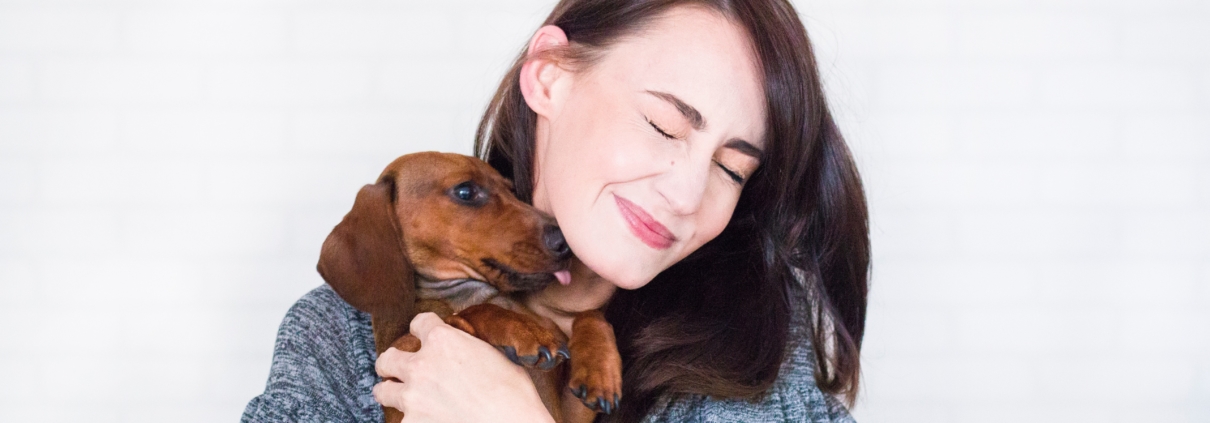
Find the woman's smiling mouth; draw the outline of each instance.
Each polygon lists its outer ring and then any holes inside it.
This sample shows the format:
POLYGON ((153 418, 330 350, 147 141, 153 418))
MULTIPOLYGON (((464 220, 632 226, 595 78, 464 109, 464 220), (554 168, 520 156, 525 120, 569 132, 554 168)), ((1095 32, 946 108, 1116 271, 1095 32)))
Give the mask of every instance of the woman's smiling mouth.
POLYGON ((614 194, 619 210, 626 221, 631 232, 648 246, 657 249, 668 249, 677 238, 670 231, 639 206, 618 195, 614 194))

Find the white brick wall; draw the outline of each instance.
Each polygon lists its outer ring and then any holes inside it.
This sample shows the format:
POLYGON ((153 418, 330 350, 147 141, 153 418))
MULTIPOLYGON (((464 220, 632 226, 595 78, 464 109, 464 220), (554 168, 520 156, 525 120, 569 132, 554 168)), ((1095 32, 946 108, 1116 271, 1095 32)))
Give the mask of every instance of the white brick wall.
MULTIPOLYGON (((469 153, 474 126, 507 65, 548 11, 553 0, 357 1, 0 0, 0 421, 233 421, 265 382, 276 326, 292 301, 322 282, 313 269, 319 244, 347 209, 356 190, 399 153, 432 149, 469 153)), ((814 39, 832 103, 864 173, 872 211, 874 278, 864 358, 865 389, 854 415, 867 422, 1140 421, 1209 421, 1210 405, 1210 4, 1203 0, 803 0, 796 2, 814 39)))
POLYGON ((865 172, 873 212, 875 276, 865 357, 866 397, 855 411, 859 419, 873 421, 1205 421, 1210 419, 1210 284, 1210 196, 1206 195, 1210 169, 1210 100, 1206 88, 1209 6, 1204 2, 1032 2, 865 2, 800 3, 817 40, 827 40, 821 51, 840 114, 865 172), (910 22, 888 22, 887 14, 910 22), (931 39, 931 48, 913 45, 931 39))

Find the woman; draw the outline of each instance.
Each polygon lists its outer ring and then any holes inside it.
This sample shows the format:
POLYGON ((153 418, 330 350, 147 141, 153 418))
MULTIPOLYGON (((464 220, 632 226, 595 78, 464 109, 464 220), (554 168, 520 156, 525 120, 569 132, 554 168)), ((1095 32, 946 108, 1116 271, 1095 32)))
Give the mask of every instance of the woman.
MULTIPOLYGON (((518 197, 555 216, 576 257, 569 286, 555 286, 533 297, 529 306, 570 333, 570 314, 603 306, 616 331, 625 364, 621 408, 602 418, 607 421, 757 420, 762 421, 849 421, 848 413, 829 393, 853 402, 858 384, 858 357, 865 316, 869 251, 865 202, 857 172, 826 107, 809 43, 793 8, 786 1, 562 0, 505 78, 480 127, 475 150, 516 185, 518 197)), ((303 298, 283 321, 267 393, 250 402, 244 421, 329 419, 367 421, 379 419, 378 403, 402 409, 411 421, 550 421, 527 375, 489 345, 445 325, 431 313, 418 316, 411 326, 424 345, 416 354, 390 349, 374 361, 367 319, 322 287, 303 298), (378 383, 372 371, 404 381, 378 383)))

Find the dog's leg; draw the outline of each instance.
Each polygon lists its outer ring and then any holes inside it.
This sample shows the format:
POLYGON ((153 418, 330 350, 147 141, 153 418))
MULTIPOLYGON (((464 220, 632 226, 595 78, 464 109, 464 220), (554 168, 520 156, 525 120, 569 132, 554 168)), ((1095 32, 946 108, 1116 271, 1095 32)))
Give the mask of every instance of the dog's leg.
POLYGON ((447 323, 464 330, 498 348, 512 361, 525 367, 549 370, 569 357, 565 336, 560 332, 543 325, 534 317, 506 309, 489 303, 472 306, 446 319, 447 323))
POLYGON ((404 413, 394 408, 383 406, 384 418, 384 423, 401 423, 404 417, 404 413))
MULTIPOLYGON (((421 343, 419 339, 410 334, 404 334, 388 346, 407 352, 416 352, 420 349, 421 343)), ((404 416, 403 412, 394 408, 383 406, 384 420, 385 423, 400 423, 404 416)), ((393 378, 387 380, 399 381, 393 378)))
POLYGON ((571 372, 567 388, 590 409, 608 414, 616 409, 621 396, 622 370, 621 360, 612 326, 606 321, 603 313, 597 310, 578 313, 573 322, 569 349, 572 358, 570 362, 571 372))

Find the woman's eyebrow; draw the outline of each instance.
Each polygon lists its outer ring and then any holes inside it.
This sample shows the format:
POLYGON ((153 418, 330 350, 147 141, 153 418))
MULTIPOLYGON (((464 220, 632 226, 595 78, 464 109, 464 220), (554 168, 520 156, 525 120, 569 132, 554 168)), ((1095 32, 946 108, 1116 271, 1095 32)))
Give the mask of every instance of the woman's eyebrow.
POLYGON ((647 90, 645 92, 656 97, 664 100, 672 104, 690 123, 695 130, 701 131, 705 129, 706 123, 698 110, 684 102, 677 97, 669 93, 647 90))
MULTIPOLYGON (((697 110, 672 94, 658 91, 646 90, 645 92, 670 103, 689 121, 695 130, 702 131, 706 126, 705 120, 697 110)), ((731 148, 756 159, 761 160, 764 151, 744 139, 734 138, 723 145, 726 147, 731 148)))
POLYGON ((750 156, 760 161, 763 155, 763 150, 745 140, 737 138, 733 138, 725 143, 724 147, 732 148, 743 154, 750 156))

